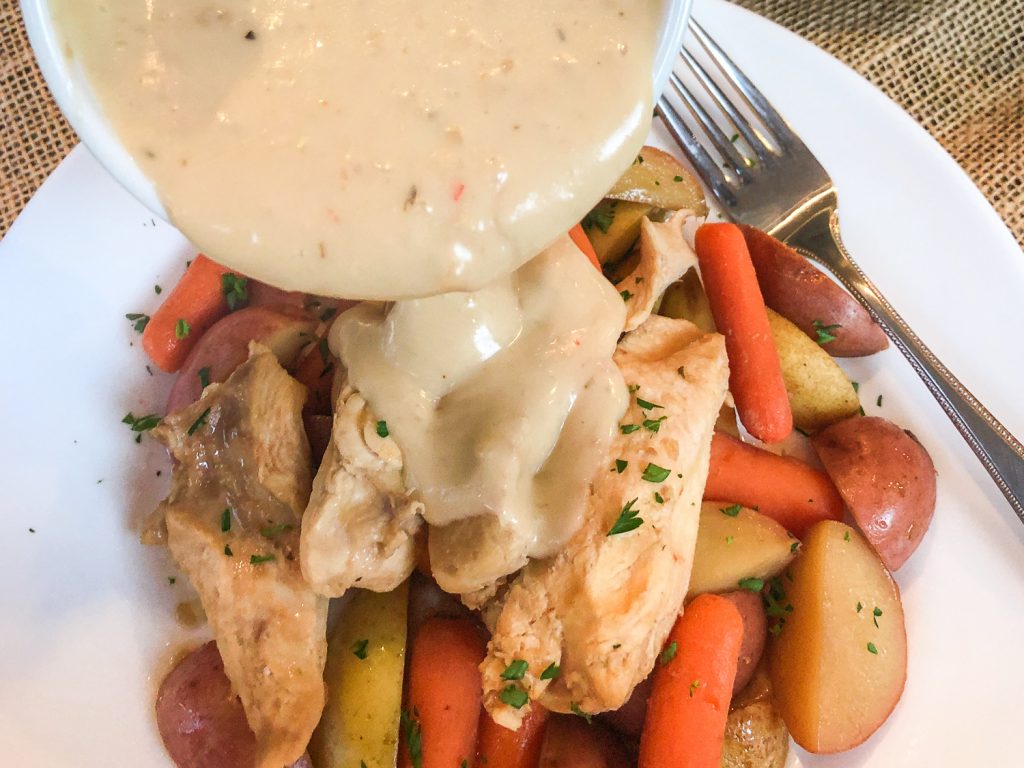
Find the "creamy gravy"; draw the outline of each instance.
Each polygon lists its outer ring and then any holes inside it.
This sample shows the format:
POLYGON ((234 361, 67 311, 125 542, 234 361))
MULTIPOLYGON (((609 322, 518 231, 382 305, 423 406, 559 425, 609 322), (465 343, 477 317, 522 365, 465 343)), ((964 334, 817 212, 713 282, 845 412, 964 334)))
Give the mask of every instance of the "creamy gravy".
MULTIPOLYGON (((544 557, 554 553, 580 525, 587 487, 627 404, 627 390, 611 357, 626 316, 623 299, 566 236, 511 276, 473 293, 452 293, 393 304, 363 303, 341 315, 331 329, 330 346, 343 362, 353 385, 362 393, 402 448, 407 484, 422 496, 431 526, 450 526, 461 520, 490 514, 522 544, 518 556, 544 557)), ((502 557, 470 577, 483 584, 514 570, 502 557)), ((458 554, 476 560, 495 553, 476 552, 472 541, 458 554)), ((513 545, 509 537, 494 544, 513 545)))
POLYGON ((512 272, 566 231, 597 201, 634 157, 649 126, 653 53, 663 0, 459 0, 247 0, 233 3, 196 0, 50 0, 69 55, 83 67, 109 120, 155 187, 171 218, 200 249, 237 269, 284 288, 355 298, 391 299, 478 288, 512 272))

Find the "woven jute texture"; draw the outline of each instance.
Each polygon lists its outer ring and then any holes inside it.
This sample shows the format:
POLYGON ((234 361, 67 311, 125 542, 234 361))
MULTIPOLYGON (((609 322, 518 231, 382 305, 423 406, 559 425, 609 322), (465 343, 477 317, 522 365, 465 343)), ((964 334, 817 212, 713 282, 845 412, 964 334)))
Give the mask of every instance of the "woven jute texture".
MULTIPOLYGON (((1024 0, 735 0, 738 4, 779 22, 843 60, 882 89, 931 132, 971 176, 1024 245, 1024 0)), ((77 141, 49 94, 32 57, 16 0, 0 0, 0 237, 5 232, 32 195, 77 141)))

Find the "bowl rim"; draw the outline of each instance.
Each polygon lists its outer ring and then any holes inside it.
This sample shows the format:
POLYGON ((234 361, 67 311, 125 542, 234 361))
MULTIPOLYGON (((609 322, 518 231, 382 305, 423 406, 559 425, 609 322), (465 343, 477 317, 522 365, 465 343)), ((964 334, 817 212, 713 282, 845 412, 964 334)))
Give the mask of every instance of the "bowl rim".
MULTIPOLYGON (((106 118, 80 66, 66 56, 49 8, 49 0, 19 0, 28 37, 38 64, 53 97, 82 142, 106 170, 131 194, 151 211, 165 220, 169 218, 153 183, 141 170, 132 155, 122 143, 106 118)), ((655 55, 652 82, 654 101, 661 94, 672 70, 687 27, 693 0, 665 0, 665 11, 655 55)))

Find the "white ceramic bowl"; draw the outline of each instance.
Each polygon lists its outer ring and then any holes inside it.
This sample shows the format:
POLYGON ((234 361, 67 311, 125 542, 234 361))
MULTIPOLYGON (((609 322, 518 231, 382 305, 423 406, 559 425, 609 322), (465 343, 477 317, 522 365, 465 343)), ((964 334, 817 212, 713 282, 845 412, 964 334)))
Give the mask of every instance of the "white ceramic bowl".
MULTIPOLYGON (((166 219, 166 214, 151 182, 141 171, 105 118, 81 68, 76 61, 70 61, 63 55, 61 41, 48 8, 48 0, 21 0, 21 6, 29 38, 44 77, 59 106, 81 139, 106 169, 130 192, 153 212, 166 219)), ((656 52, 653 76, 653 87, 655 96, 661 93, 670 73, 688 21, 693 0, 667 0, 661 33, 656 52)))

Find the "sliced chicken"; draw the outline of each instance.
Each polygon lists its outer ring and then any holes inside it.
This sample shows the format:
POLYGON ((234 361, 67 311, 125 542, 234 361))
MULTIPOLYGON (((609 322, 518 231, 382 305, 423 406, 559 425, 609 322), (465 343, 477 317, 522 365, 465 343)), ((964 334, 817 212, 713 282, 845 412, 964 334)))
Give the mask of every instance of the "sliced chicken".
POLYGON ((511 684, 500 675, 515 658, 529 662, 529 671, 520 684, 534 700, 553 710, 593 713, 620 707, 649 672, 683 603, 692 563, 701 499, 707 474, 712 430, 726 391, 729 370, 722 336, 704 333, 686 321, 653 316, 622 340, 614 358, 635 395, 591 488, 586 521, 562 552, 550 559, 530 562, 509 589, 496 620, 486 659, 482 665, 485 706, 497 722, 515 729, 528 709, 514 709, 501 701, 501 691, 511 684), (560 673, 553 681, 539 678, 552 663, 560 666, 560 673))
POLYGON ((346 384, 341 390, 337 399, 331 439, 313 484, 312 494, 303 521, 301 541, 301 565, 306 579, 320 595, 339 596, 352 586, 384 592, 394 589, 408 577, 415 564, 415 535, 421 524, 422 505, 407 493, 402 475, 403 462, 400 450, 359 393, 346 384))
POLYGON ((301 518, 310 490, 310 449, 300 420, 306 389, 285 372, 269 349, 252 342, 249 357, 225 383, 208 385, 200 400, 168 416, 152 433, 170 449, 175 461, 171 491, 158 510, 165 517, 169 550, 198 592, 230 681, 241 699, 249 725, 256 735, 259 768, 280 768, 300 759, 325 705, 322 677, 325 659, 327 599, 318 596, 303 579, 297 559, 301 518))
POLYGON ((642 221, 639 249, 640 257, 635 269, 616 285, 626 301, 627 317, 624 331, 631 331, 643 324, 651 315, 657 303, 667 287, 697 263, 696 256, 683 235, 684 224, 694 215, 691 211, 681 210, 673 213, 663 222, 653 222, 646 218, 642 221))

